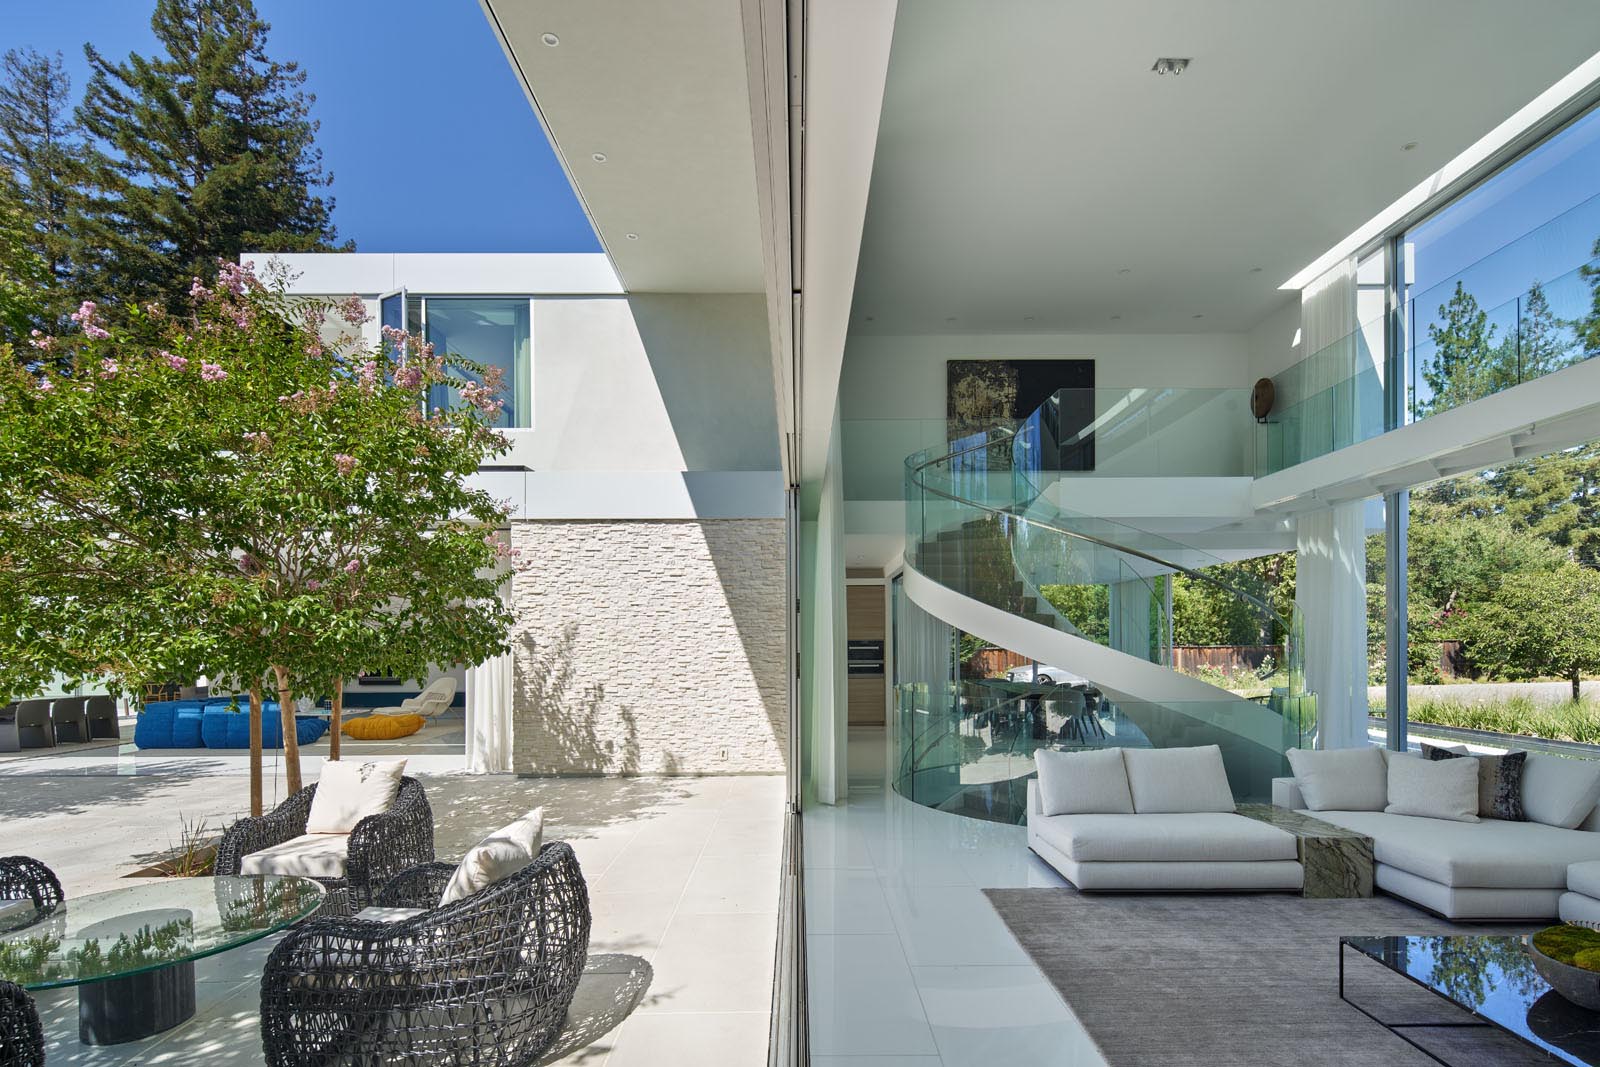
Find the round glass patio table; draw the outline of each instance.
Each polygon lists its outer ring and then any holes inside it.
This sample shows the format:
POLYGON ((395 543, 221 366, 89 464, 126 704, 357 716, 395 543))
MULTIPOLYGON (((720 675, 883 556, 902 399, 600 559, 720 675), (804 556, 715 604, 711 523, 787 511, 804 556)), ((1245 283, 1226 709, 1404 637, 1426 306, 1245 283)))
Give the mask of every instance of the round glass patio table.
POLYGON ((0 976, 33 990, 78 986, 80 1041, 101 1046, 135 1040, 175 1027, 195 1013, 195 961, 266 937, 312 915, 324 901, 324 887, 307 878, 278 876, 139 879, 139 884, 69 900, 52 908, 10 907, 0 917, 0 976))

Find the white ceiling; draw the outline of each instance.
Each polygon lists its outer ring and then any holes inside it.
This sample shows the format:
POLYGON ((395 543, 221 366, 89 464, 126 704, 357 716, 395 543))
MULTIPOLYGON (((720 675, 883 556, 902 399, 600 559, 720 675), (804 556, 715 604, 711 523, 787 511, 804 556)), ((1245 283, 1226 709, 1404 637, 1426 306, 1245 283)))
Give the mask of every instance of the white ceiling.
POLYGON ((569 0, 480 0, 536 102, 536 108, 619 275, 630 292, 764 292, 765 286, 757 200, 751 105, 740 0, 673 0, 669 3, 573 2, 569 0), (557 45, 545 44, 544 34, 555 34, 557 45))
POLYGON ((897 19, 852 313, 852 332, 1242 331, 1286 300, 1278 285, 1600 49, 1600 4, 1590 0, 1212 0, 1006 0, 918 0, 901 5, 897 19), (1157 76, 1149 67, 1162 55, 1194 58, 1182 76, 1157 76))

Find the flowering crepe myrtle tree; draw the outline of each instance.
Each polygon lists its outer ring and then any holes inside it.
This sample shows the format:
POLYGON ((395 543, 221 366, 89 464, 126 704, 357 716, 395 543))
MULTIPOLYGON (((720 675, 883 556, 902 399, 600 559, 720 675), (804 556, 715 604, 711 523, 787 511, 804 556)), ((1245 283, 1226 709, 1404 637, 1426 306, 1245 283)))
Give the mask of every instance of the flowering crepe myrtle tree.
POLYGON ((492 425, 500 407, 494 373, 400 332, 365 345, 356 329, 367 317, 359 298, 337 303, 293 298, 241 266, 222 263, 214 286, 193 283, 191 312, 175 316, 152 304, 112 330, 92 302, 79 308, 69 337, 32 336, 23 357, 0 363, 0 590, 23 595, 0 600, 0 653, 76 675, 112 673, 128 688, 206 672, 251 693, 252 811, 261 811, 260 720, 264 684, 280 700, 289 790, 301 787, 294 715, 294 693, 313 692, 364 667, 424 673, 429 662, 476 662, 503 650, 510 617, 498 598, 496 570, 508 553, 492 534, 505 519, 503 507, 466 481, 482 462, 508 447, 492 425), (423 398, 435 383, 453 386, 465 403, 450 411, 426 411, 423 398))

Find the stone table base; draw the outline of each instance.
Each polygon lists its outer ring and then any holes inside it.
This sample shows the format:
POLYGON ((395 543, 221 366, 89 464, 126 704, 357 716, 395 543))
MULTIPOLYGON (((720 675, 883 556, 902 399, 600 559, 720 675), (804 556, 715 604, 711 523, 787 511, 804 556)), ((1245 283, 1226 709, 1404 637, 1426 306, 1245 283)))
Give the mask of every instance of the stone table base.
POLYGON ((1303 896, 1310 898, 1348 898, 1372 896, 1374 867, 1373 840, 1369 837, 1298 812, 1265 804, 1247 804, 1238 806, 1238 814, 1267 823, 1294 835, 1297 842, 1297 855, 1304 871, 1303 896))

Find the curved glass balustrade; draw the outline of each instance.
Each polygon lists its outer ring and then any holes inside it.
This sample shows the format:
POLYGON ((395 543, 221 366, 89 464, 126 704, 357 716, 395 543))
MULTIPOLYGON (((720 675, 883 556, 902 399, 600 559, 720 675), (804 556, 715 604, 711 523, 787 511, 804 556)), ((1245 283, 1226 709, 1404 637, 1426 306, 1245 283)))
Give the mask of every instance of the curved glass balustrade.
POLYGON ((1061 655, 1049 664, 1072 676, 1067 684, 1041 688, 963 675, 960 634, 907 601, 896 613, 896 789, 923 804, 1011 822, 1023 817, 1025 785, 1039 748, 1220 746, 1236 793, 1243 799, 1266 799, 1271 779, 1286 772, 1285 749, 1306 745, 1314 729, 1314 700, 1303 691, 1297 628, 1273 609, 1265 589, 1211 572, 1225 561, 1165 537, 1070 510, 1073 464, 1082 463, 1093 438, 1083 425, 1063 426, 1058 396, 1018 425, 970 435, 938 453, 918 452, 905 461, 906 563, 922 576, 977 602, 1062 634, 1061 655), (1176 575, 1213 586, 1239 614, 1251 617, 1265 641, 1281 640, 1286 647, 1283 677, 1252 699, 1170 671, 1172 581, 1176 575))

